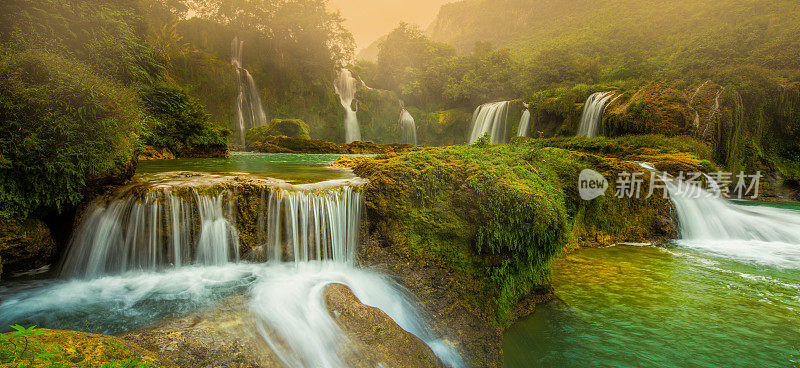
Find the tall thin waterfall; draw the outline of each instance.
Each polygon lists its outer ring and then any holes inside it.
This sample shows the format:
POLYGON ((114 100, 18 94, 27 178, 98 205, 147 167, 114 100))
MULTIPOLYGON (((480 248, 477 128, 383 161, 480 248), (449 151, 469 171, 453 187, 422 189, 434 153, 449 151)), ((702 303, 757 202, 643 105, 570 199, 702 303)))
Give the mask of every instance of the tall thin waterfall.
POLYGON ((529 109, 529 105, 523 102, 524 109, 519 123, 517 136, 521 137, 525 137, 529 136, 530 125, 531 119, 531 113, 529 109))
POLYGON ((267 118, 259 90, 254 80, 247 69, 243 68, 242 57, 244 41, 240 41, 237 36, 232 42, 232 54, 231 63, 236 69, 238 84, 238 92, 236 105, 237 121, 237 132, 241 144, 244 145, 246 133, 249 129, 266 124, 267 118))
POLYGON ((171 266, 178 267, 189 264, 220 265, 239 259, 238 234, 235 225, 235 206, 230 193, 226 191, 215 195, 200 194, 194 190, 184 193, 176 193, 168 189, 148 191, 140 197, 134 195, 115 198, 109 202, 93 204, 73 236, 61 271, 63 276, 90 278, 136 270, 156 270, 171 266))
POLYGON ((348 186, 309 193, 300 191, 272 190, 268 193, 262 192, 261 207, 259 222, 259 241, 268 259, 275 261, 302 262, 330 260, 343 263, 350 263, 354 262, 357 245, 362 202, 360 193, 348 186))
MULTIPOLYGON (((787 268, 800 268, 800 211, 771 207, 740 204, 714 195, 709 191, 694 187, 690 190, 680 187, 675 179, 667 177, 666 185, 671 200, 674 204, 679 223, 681 237, 680 244, 697 249, 740 260, 787 268)), ((717 185, 711 181, 712 187, 717 185)))
POLYGON ((402 130, 405 143, 416 145, 417 143, 417 135, 415 121, 412 115, 404 108, 402 108, 400 116, 398 123, 402 130))
POLYGON ((614 96, 614 92, 598 92, 589 96, 584 105, 581 121, 578 130, 577 135, 591 138, 599 136, 604 110, 614 96))
POLYGON ((469 139, 470 144, 475 142, 486 134, 490 134, 491 138, 491 143, 496 144, 506 142, 506 124, 508 112, 509 101, 504 101, 500 102, 488 103, 478 107, 473 114, 469 139))
POLYGON ((340 101, 345 111, 344 126, 346 143, 349 143, 361 140, 361 134, 357 116, 357 109, 353 107, 353 102, 357 91, 358 81, 354 78, 349 70, 345 69, 341 69, 335 82, 334 86, 336 93, 340 96, 340 101))

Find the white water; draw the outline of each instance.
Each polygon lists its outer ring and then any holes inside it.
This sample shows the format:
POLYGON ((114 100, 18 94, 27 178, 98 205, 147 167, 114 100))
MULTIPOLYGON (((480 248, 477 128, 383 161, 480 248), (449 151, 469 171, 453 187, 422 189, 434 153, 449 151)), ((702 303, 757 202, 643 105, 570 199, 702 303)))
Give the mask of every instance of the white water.
POLYGON ((603 115, 605 108, 614 96, 614 92, 598 92, 589 96, 584 105, 581 121, 576 135, 586 137, 593 138, 598 136, 600 132, 600 126, 602 122, 603 115))
POLYGON ((230 261, 237 261, 239 257, 238 235, 235 225, 234 206, 230 193, 222 192, 216 195, 202 195, 193 190, 187 193, 177 194, 168 189, 147 191, 142 197, 125 194, 108 202, 94 202, 87 211, 84 219, 74 233, 61 269, 62 277, 95 278, 101 276, 139 270, 156 270, 171 266, 178 267, 189 264, 222 265, 230 261))
POLYGON ((406 143, 416 145, 417 143, 417 137, 416 126, 415 121, 412 115, 404 108, 401 111, 400 117, 398 123, 402 129, 404 141, 406 143))
POLYGON ((123 333, 176 315, 211 306, 229 296, 245 293, 251 294, 250 310, 257 318, 260 335, 286 365, 293 367, 345 367, 342 356, 357 354, 329 312, 324 300, 324 291, 332 282, 349 286, 362 303, 379 308, 403 328, 427 343, 447 366, 462 367, 463 363, 457 352, 450 344, 438 338, 428 326, 428 318, 416 308, 417 303, 411 295, 388 277, 355 267, 362 202, 361 194, 349 186, 327 188, 323 185, 292 191, 263 189, 257 230, 262 249, 270 262, 262 264, 225 263, 237 259, 224 251, 238 249, 233 214, 235 208, 226 191, 214 196, 202 196, 191 190, 180 195, 164 189, 152 190, 139 197, 127 194, 106 203, 97 203, 89 211, 74 239, 64 267, 66 275, 87 277, 61 281, 47 281, 0 289, 0 321, 7 324, 20 322, 53 328, 85 330, 102 333, 123 333), (180 260, 185 267, 164 268, 173 259, 180 260))
POLYGON ((491 144, 506 143, 506 124, 508 112, 509 101, 503 101, 501 102, 488 103, 478 107, 473 114, 471 125, 469 140, 470 145, 486 134, 490 134, 491 144))
POLYGON ((339 95, 340 101, 345 111, 344 123, 346 144, 361 140, 361 134, 357 116, 357 109, 353 107, 353 102, 357 91, 358 81, 354 78, 349 70, 345 69, 341 69, 334 84, 335 91, 339 95))
POLYGON ((238 91, 236 107, 237 117, 237 133, 240 139, 240 143, 244 145, 247 130, 259 126, 266 124, 267 118, 259 90, 254 80, 247 69, 243 68, 242 57, 244 41, 240 41, 237 36, 232 42, 232 52, 231 63, 236 69, 238 84, 238 91))
POLYGON ((525 137, 529 136, 530 125, 531 119, 531 113, 528 104, 524 104, 524 109, 519 123, 517 136, 521 137, 525 137))
MULTIPOLYGON (((679 187, 673 178, 667 177, 666 186, 677 213, 681 238, 678 243, 684 246, 741 261, 783 268, 800 269, 800 211, 759 205, 755 206, 739 204, 717 196, 706 190, 695 187, 691 190, 679 187)), ((651 166, 645 164, 644 167, 652 170, 651 166)), ((712 182, 712 187, 717 185, 712 182)))
POLYGON ((266 205, 266 211, 261 211, 259 231, 259 240, 267 258, 272 261, 304 262, 330 260, 350 264, 354 261, 358 240, 362 201, 360 193, 348 186, 308 193, 302 191, 270 190, 268 194, 262 192, 262 206, 266 205))

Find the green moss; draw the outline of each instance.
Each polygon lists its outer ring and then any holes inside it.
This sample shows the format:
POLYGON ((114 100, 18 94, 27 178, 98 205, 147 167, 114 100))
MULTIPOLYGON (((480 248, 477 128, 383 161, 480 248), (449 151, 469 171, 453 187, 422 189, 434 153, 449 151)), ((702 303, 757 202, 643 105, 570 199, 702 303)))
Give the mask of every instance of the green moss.
POLYGON ((610 178, 622 171, 647 173, 632 161, 643 157, 692 169, 700 168, 700 160, 692 154, 684 154, 673 149, 653 150, 647 146, 656 141, 669 142, 667 138, 654 136, 640 141, 607 139, 601 142, 581 137, 562 145, 571 146, 570 150, 546 146, 560 143, 555 140, 515 140, 509 145, 484 147, 458 146, 413 151, 403 155, 351 159, 341 162, 353 167, 356 174, 371 181, 363 188, 372 230, 386 241, 426 261, 444 265, 478 279, 485 287, 480 295, 474 295, 474 304, 492 304, 497 323, 502 325, 513 318, 514 308, 520 300, 548 281, 550 259, 569 244, 605 244, 621 241, 640 241, 664 238, 670 235, 669 224, 658 218, 669 201, 659 196, 647 200, 619 199, 610 195, 593 201, 582 201, 577 192, 578 175, 583 168, 592 168, 610 178), (594 151, 603 150, 616 151, 617 155, 600 155, 594 151), (623 150, 641 154, 622 155, 623 150))
POLYGON ((16 331, 0 335, 0 364, 16 367, 84 367, 135 368, 171 366, 153 353, 145 350, 130 342, 114 337, 70 331, 60 331, 13 326, 16 331))

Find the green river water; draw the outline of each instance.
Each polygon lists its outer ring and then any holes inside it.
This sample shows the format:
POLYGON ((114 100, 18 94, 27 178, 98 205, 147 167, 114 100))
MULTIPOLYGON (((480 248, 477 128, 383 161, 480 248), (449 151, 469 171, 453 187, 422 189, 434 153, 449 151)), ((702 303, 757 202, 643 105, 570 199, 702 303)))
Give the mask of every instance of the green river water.
POLYGON ((294 184, 304 184, 336 179, 347 179, 355 177, 350 171, 331 167, 331 163, 341 156, 351 156, 353 155, 330 154, 297 154, 233 152, 226 158, 206 158, 141 161, 137 169, 137 174, 142 175, 173 171, 190 171, 217 174, 244 173, 263 178, 275 178, 285 180, 294 184))
POLYGON ((539 307, 532 317, 515 325, 506 333, 504 343, 506 367, 800 367, 800 271, 748 264, 710 255, 677 244, 667 248, 623 246, 581 250, 563 257, 554 264, 552 281, 558 300, 539 307))

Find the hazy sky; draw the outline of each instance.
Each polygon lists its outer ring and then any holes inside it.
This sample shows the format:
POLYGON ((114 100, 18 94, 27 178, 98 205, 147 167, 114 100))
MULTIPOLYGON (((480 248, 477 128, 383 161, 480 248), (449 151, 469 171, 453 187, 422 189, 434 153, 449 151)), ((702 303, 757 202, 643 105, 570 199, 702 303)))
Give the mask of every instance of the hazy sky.
POLYGON ((393 29, 401 22, 405 22, 419 25, 424 29, 431 23, 438 12, 439 6, 455 0, 331 0, 331 5, 339 9, 346 20, 346 25, 355 37, 357 45, 357 51, 370 45, 373 41, 386 34, 393 29))

